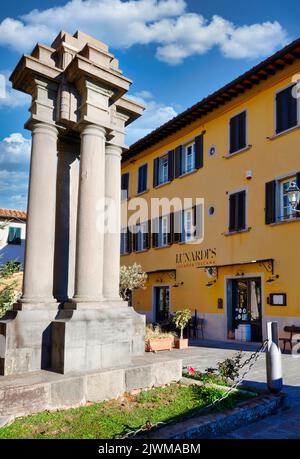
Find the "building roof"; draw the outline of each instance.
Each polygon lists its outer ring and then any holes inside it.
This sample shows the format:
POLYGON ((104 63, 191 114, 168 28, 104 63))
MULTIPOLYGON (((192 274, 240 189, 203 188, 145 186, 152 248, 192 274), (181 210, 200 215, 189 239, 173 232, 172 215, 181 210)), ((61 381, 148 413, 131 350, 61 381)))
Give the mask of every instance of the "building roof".
POLYGON ((0 218, 16 219, 21 220, 26 220, 27 216, 27 214, 25 211, 21 211, 17 210, 0 208, 0 218))
POLYGON ((284 69, 288 65, 293 64, 296 59, 300 59, 300 38, 294 41, 285 47, 240 76, 220 89, 206 97, 180 114, 164 124, 133 144, 128 151, 123 154, 123 161, 133 157, 189 124, 213 111, 263 81, 274 75, 279 71, 284 69))

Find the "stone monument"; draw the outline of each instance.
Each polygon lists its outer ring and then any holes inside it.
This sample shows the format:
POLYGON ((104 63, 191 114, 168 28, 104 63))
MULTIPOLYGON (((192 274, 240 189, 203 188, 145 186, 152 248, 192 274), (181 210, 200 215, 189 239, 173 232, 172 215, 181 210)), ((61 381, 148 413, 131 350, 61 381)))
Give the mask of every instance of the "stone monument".
POLYGON ((120 165, 122 152, 126 146, 124 140, 125 127, 141 115, 143 110, 141 105, 125 97, 131 83, 121 72, 118 61, 109 51, 105 44, 79 31, 72 35, 62 31, 50 47, 38 43, 30 55, 23 55, 11 76, 13 87, 31 95, 30 117, 24 126, 32 132, 26 249, 23 290, 22 298, 0 322, 0 375, 10 375, 48 368, 60 373, 101 369, 130 364, 132 357, 144 354, 145 317, 138 314, 119 297, 120 229, 120 165), (114 203, 115 229, 106 231, 104 209, 108 199, 114 203))

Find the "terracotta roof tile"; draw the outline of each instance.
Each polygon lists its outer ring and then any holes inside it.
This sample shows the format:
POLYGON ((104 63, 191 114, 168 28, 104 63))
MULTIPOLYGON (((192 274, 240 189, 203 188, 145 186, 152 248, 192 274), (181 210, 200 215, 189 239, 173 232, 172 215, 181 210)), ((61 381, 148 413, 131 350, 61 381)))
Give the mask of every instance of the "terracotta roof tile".
POLYGON ((26 220, 27 217, 27 213, 25 211, 21 211, 17 210, 0 208, 0 217, 16 219, 22 220, 26 220))

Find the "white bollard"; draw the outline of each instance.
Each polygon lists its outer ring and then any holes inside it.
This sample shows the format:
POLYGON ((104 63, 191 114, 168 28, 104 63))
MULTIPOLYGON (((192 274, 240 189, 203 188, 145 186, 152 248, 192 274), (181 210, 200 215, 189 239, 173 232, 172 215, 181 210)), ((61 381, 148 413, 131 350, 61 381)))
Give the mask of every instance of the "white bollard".
POLYGON ((270 392, 275 394, 281 392, 283 384, 282 373, 281 351, 278 342, 278 322, 267 322, 267 333, 268 343, 266 355, 266 362, 267 384, 268 388, 270 392))

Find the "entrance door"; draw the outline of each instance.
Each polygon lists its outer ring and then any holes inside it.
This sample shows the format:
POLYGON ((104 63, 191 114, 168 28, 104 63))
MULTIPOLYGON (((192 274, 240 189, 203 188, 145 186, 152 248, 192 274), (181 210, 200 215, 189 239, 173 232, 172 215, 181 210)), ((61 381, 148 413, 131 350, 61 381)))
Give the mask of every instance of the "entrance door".
POLYGON ((160 323, 166 321, 169 317, 169 309, 170 303, 169 305, 170 294, 169 287, 167 286, 162 286, 158 287, 154 287, 154 298, 155 316, 154 318, 155 322, 160 323))
POLYGON ((231 316, 231 324, 233 329, 237 328, 239 324, 251 324, 251 341, 258 342, 262 342, 262 325, 261 302, 261 278, 240 278, 231 280, 231 297, 232 301, 231 316))

